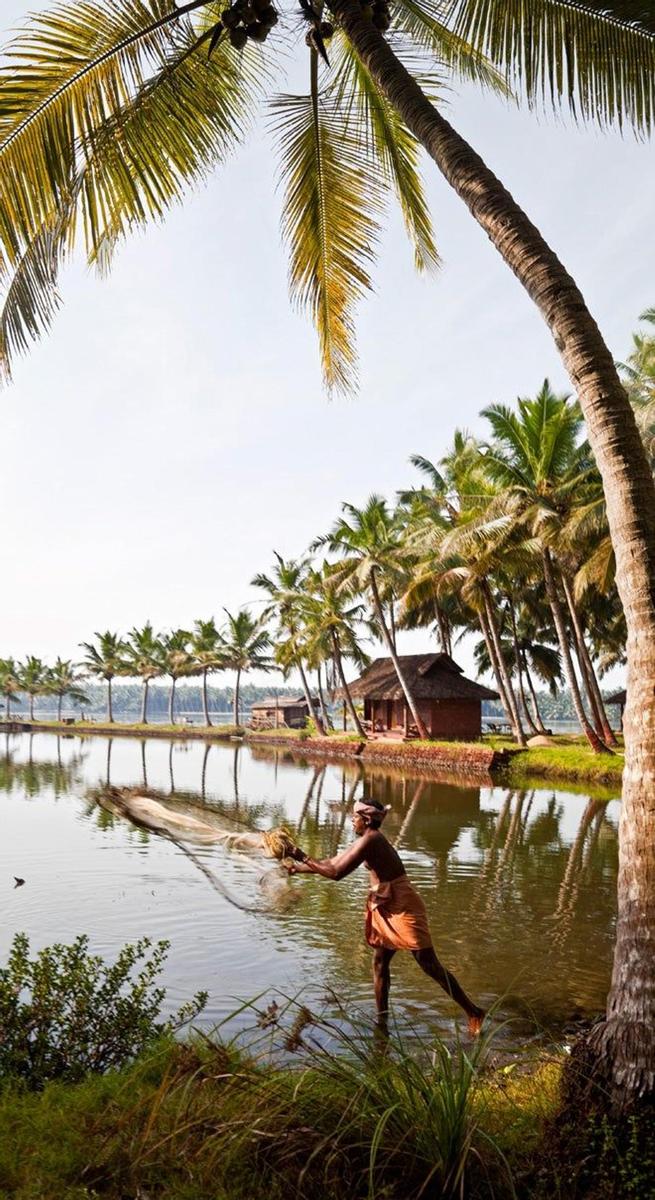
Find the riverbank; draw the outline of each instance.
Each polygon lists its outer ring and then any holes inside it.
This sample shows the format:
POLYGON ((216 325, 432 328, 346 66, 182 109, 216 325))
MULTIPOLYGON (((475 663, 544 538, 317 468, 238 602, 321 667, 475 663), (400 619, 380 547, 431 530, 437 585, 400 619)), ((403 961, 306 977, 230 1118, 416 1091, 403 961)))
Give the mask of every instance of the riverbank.
POLYGON ((477 742, 403 741, 379 738, 364 741, 355 734, 336 732, 328 737, 311 736, 304 730, 278 730, 254 731, 232 725, 199 726, 80 722, 34 721, 16 719, 0 723, 0 731, 37 733, 42 732, 86 736, 153 738, 223 742, 239 737, 251 745, 283 748, 294 756, 326 761, 350 761, 403 767, 436 777, 447 774, 523 787, 537 786, 541 781, 566 782, 580 786, 593 785, 620 791, 623 763, 622 745, 613 755, 596 755, 583 738, 572 735, 558 735, 552 746, 518 749, 511 738, 494 735, 477 742))
POLYGON ((202 1040, 189 1044, 159 1043, 128 1068, 76 1084, 51 1083, 40 1094, 6 1083, 0 1091, 0 1194, 16 1200, 72 1200, 102 1195, 105 1200, 124 1200, 125 1196, 190 1200, 284 1200, 321 1195, 323 1200, 375 1197, 402 1200, 422 1194, 445 1195, 449 1180, 462 1173, 467 1196, 547 1196, 532 1186, 533 1160, 545 1127, 557 1108, 559 1063, 533 1060, 531 1069, 469 1071, 457 1052, 440 1066, 394 1048, 389 1058, 366 1051, 352 1057, 302 1053, 301 1032, 297 1032, 297 1060, 277 1069, 226 1046, 202 1040), (416 1088, 406 1089, 410 1071, 416 1088))

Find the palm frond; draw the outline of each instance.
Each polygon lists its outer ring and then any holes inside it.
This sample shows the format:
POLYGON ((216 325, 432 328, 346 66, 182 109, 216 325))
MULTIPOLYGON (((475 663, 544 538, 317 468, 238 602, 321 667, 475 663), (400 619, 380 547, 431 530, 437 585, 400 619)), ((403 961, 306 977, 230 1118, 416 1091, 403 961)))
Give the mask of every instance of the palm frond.
POLYGON ((310 95, 280 95, 272 102, 285 191, 282 228, 290 253, 290 286, 293 300, 302 308, 309 310, 318 333, 326 387, 346 393, 356 382, 355 330, 353 314, 356 303, 371 286, 370 272, 380 231, 379 219, 383 208, 383 183, 372 168, 371 159, 333 95, 318 92, 316 52, 312 52, 312 85, 310 95))
POLYGON ((261 68, 261 50, 250 45, 239 55, 228 43, 220 42, 211 58, 199 52, 207 33, 194 26, 184 7, 175 12, 175 29, 161 23, 172 15, 168 0, 90 0, 86 4, 62 5, 34 19, 7 52, 8 64, 0 75, 0 164, 5 182, 0 197, 0 255, 5 265, 5 308, 0 359, 7 373, 12 352, 21 351, 48 326, 56 307, 56 280, 59 266, 81 227, 88 260, 104 267, 118 241, 147 220, 159 219, 218 164, 241 139, 256 99, 261 68))
POLYGON ((522 91, 531 105, 544 104, 557 108, 566 104, 576 117, 606 125, 631 126, 639 134, 649 134, 655 123, 655 20, 644 2, 613 0, 492 0, 451 0, 451 22, 455 31, 503 72, 509 85, 522 91))
POLYGON ((414 137, 404 125, 397 112, 382 94, 347 38, 340 36, 333 40, 331 52, 336 71, 334 87, 336 104, 358 123, 354 131, 364 146, 369 146, 386 183, 394 188, 409 238, 413 245, 415 264, 418 271, 434 269, 439 263, 430 215, 418 167, 419 147, 414 137))
POLYGON ((408 35, 416 46, 433 56, 455 76, 481 85, 502 95, 509 96, 511 92, 504 76, 484 53, 464 37, 451 23, 444 20, 444 5, 442 0, 398 0, 393 7, 393 29, 408 35))

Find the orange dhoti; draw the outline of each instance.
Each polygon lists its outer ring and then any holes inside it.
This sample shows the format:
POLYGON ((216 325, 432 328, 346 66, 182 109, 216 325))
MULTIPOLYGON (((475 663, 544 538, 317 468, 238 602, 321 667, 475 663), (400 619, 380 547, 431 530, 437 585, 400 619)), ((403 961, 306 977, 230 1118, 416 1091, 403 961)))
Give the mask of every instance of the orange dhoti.
POLYGON ((366 915, 366 939, 370 946, 394 950, 416 950, 430 948, 432 944, 424 902, 413 887, 408 877, 404 874, 389 883, 381 883, 369 891, 366 915))

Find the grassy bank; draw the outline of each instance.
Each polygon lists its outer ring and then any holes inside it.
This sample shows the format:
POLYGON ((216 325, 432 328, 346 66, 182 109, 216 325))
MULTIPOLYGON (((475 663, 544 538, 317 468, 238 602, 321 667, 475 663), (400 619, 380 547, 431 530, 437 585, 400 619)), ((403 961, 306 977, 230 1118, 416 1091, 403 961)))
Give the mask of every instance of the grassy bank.
POLYGON ((511 756, 504 775, 507 780, 517 786, 529 786, 540 779, 559 780, 583 784, 589 783, 620 789, 624 759, 622 745, 618 747, 614 755, 597 754, 593 752, 584 738, 573 735, 559 735, 554 740, 555 744, 547 747, 530 748, 519 752, 509 737, 490 737, 485 740, 499 749, 510 750, 511 756))
MULTIPOLYGON (((460 771, 465 775, 475 771, 519 787, 535 786, 544 780, 605 787, 614 792, 620 788, 623 765, 623 747, 619 747, 614 755, 597 755, 589 747, 585 739, 574 735, 558 735, 551 746, 519 750, 509 736, 487 735, 480 742, 375 740, 364 743, 362 761, 393 762, 410 766, 420 763, 422 772, 460 771), (483 758, 484 749, 497 752, 495 762, 490 752, 487 761, 475 761, 483 758)), ((11 723, 34 731, 89 736, 144 737, 188 740, 221 741, 244 736, 254 745, 287 745, 292 749, 328 758, 338 758, 341 746, 345 758, 352 756, 361 740, 357 734, 337 730, 328 737, 311 736, 306 730, 283 729, 255 731, 232 725, 171 725, 129 723, 76 722, 72 725, 51 721, 30 722, 17 718, 11 723)))
POLYGON ((322 1200, 342 1200, 343 1196, 407 1200, 427 1185, 426 1196, 453 1195, 461 1180, 467 1197, 495 1196, 504 1200, 532 1174, 532 1159, 546 1124, 557 1105, 559 1065, 542 1062, 530 1073, 489 1072, 477 1083, 458 1054, 439 1062, 437 1070, 401 1054, 339 1060, 326 1055, 323 1064, 302 1057, 297 1066, 258 1066, 254 1059, 206 1042, 187 1045, 159 1043, 128 1069, 75 1084, 52 1083, 41 1093, 30 1093, 8 1084, 0 1091, 0 1195, 19 1200, 77 1200, 94 1195, 113 1200, 136 1196, 156 1200, 278 1200, 320 1196, 322 1200))
POLYGON ((245 731, 244 727, 233 725, 214 725, 210 726, 170 724, 77 721, 72 724, 55 721, 32 721, 18 717, 0 723, 0 731, 3 726, 19 725, 23 727, 28 727, 31 732, 47 732, 65 734, 111 736, 178 738, 202 740, 224 740, 243 735, 245 731))

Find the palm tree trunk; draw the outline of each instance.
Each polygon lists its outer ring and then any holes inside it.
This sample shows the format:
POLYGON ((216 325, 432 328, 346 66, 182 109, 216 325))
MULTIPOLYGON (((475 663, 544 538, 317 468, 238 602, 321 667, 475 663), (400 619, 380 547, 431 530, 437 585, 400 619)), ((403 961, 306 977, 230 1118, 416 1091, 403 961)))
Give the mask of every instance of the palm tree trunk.
POLYGON ((11 697, 9 692, 7 692, 6 697, 5 715, 7 722, 10 718, 10 701, 11 697))
POLYGON ((560 571, 563 588, 576 640, 580 665, 585 677, 589 698, 597 718, 600 733, 607 744, 617 746, 617 740, 609 722, 592 660, 585 639, 584 632, 571 588, 564 572, 560 571))
POLYGON ((205 723, 208 727, 211 726, 211 722, 209 714, 208 700, 207 681, 208 671, 205 667, 203 671, 203 683, 202 688, 203 708, 205 723))
POLYGON ((317 689, 321 711, 322 720, 327 732, 332 729, 332 724, 328 713, 322 686, 322 678, 320 664, 317 668, 317 689))
POLYGON ((371 570, 370 581, 373 603, 377 618, 390 654, 398 680, 405 696, 406 701, 416 724, 420 737, 427 741, 430 735, 420 714, 416 703, 404 675, 385 619, 374 570, 371 570))
POLYGON ((576 714, 582 730, 594 751, 598 753, 611 753, 598 736, 590 724, 586 715, 572 659, 564 617, 557 589, 550 552, 548 548, 543 548, 542 555, 546 592, 553 617, 566 678, 569 685, 576 714))
POLYGON ((490 639, 495 653, 499 675, 502 679, 504 692, 510 718, 513 728, 514 735, 519 746, 525 747, 527 743, 514 692, 511 679, 504 656, 492 601, 486 584, 482 589, 486 618, 490 634, 490 639))
POLYGON ((391 639, 393 643, 394 650, 397 650, 397 644, 396 629, 394 607, 393 601, 391 601, 389 605, 389 628, 391 639))
POLYGON ((146 676, 143 681, 141 714, 140 723, 143 724, 147 724, 147 707, 149 683, 149 680, 146 676))
POLYGON ((512 725, 511 713, 504 682, 500 669, 485 612, 481 609, 476 615, 485 643, 498 690, 500 695, 501 704, 510 723, 512 725))
POLYGON ((525 651, 522 654, 524 673, 531 696, 534 713, 534 717, 539 733, 546 734, 547 731, 542 718, 535 689, 525 654, 525 651))
POLYGON ((236 672, 236 676, 233 703, 233 718, 235 726, 240 726, 240 687, 241 669, 239 668, 236 672))
POLYGON ((34 694, 30 692, 29 709, 29 717, 30 721, 34 721, 34 694))
POLYGON ((326 736, 326 731, 319 711, 314 705, 312 696, 309 687, 305 671, 301 660, 299 658, 297 662, 297 667, 301 680, 303 692, 309 713, 315 722, 320 736, 326 736))
POLYGON ((440 169, 541 312, 553 336, 586 418, 590 444, 603 480, 609 528, 616 557, 616 580, 627 623, 628 685, 624 727, 626 744, 619 856, 618 919, 612 984, 605 1023, 595 1028, 589 1043, 607 1072, 617 1104, 655 1091, 655 893, 655 811, 653 803, 655 768, 655 485, 636 422, 613 360, 575 282, 513 198, 475 152, 432 105, 355 0, 330 0, 330 6, 377 85, 440 169))
POLYGON ((168 721, 170 725, 174 725, 174 705, 176 685, 176 676, 171 676, 171 686, 169 696, 168 721))
POLYGON ((516 670, 519 693, 522 707, 528 725, 532 733, 536 735, 539 732, 530 712, 524 688, 523 675, 523 666, 521 653, 519 645, 516 622, 516 616, 512 597, 508 594, 507 601, 511 624, 515 666, 516 670))
POLYGON ((108 685, 108 722, 113 724, 113 711, 112 688, 112 679, 111 677, 107 679, 108 685))
POLYGON ((332 641, 335 661, 346 703, 356 731, 362 738, 366 739, 366 734, 356 711, 350 690, 346 680, 338 635, 334 629, 332 631, 332 641))
POLYGON ((441 649, 445 654, 451 655, 451 649, 450 634, 447 617, 437 602, 435 608, 436 619, 439 630, 439 637, 441 649))
POLYGON ((63 693, 59 693, 58 700, 57 718, 60 723, 62 719, 63 693))

